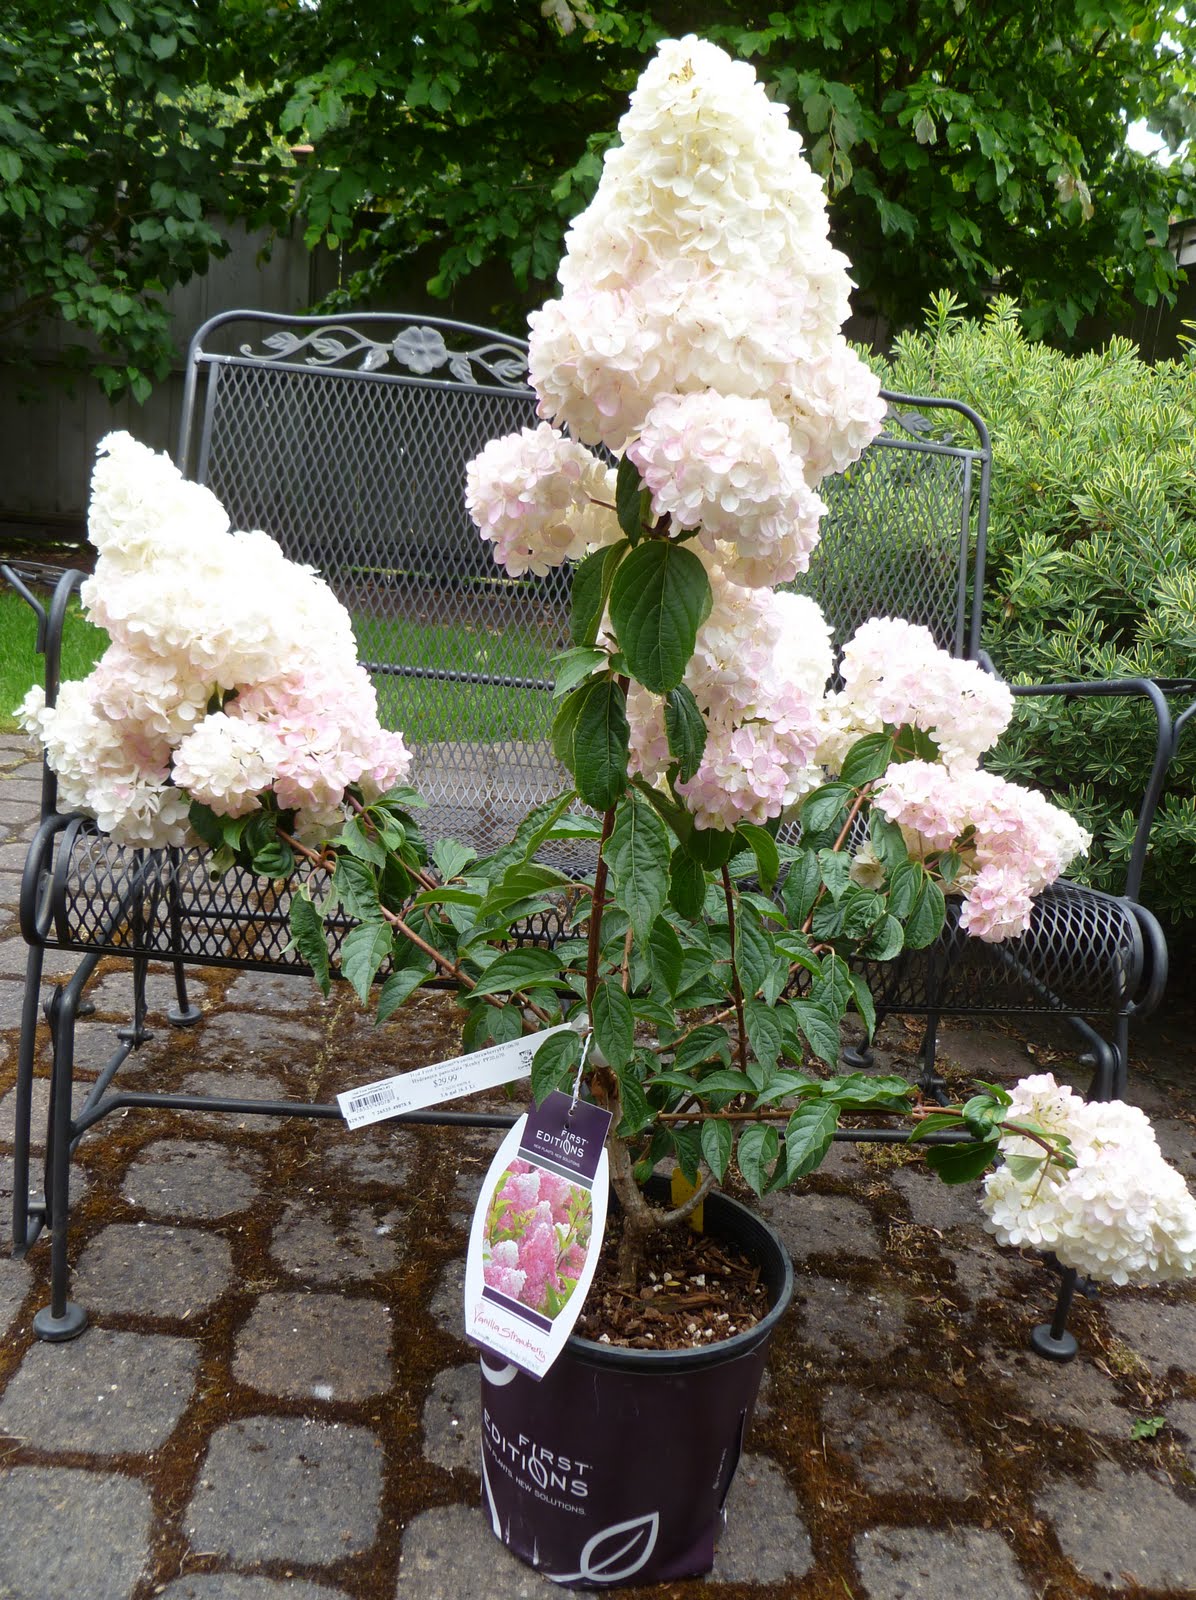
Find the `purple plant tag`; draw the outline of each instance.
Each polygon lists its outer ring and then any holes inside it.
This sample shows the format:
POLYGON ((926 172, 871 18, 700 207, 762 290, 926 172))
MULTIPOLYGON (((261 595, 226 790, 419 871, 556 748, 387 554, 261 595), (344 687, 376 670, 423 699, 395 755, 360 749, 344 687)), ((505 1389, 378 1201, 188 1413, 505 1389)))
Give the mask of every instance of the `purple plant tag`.
POLYGON ((555 1091, 511 1129, 498 1149, 484 1181, 472 1223, 466 1263, 465 1328, 467 1338, 538 1380, 551 1366, 571 1333, 592 1280, 604 1233, 608 1191, 608 1161, 604 1143, 611 1115, 597 1106, 555 1091))

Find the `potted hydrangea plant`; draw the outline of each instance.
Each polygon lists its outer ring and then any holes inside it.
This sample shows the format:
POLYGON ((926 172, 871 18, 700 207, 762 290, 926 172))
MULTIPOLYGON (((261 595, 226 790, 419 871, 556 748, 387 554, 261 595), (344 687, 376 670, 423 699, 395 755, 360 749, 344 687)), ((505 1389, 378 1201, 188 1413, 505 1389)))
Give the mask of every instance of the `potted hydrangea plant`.
MULTIPOLYGON (((759 1256, 764 1293, 729 1338, 711 1324, 685 1350, 627 1350, 579 1337, 537 1385, 513 1366, 485 1361, 483 1482, 496 1534, 560 1581, 609 1584, 705 1571, 771 1332, 792 1283, 783 1250, 756 1217, 715 1192, 730 1175, 759 1196, 817 1168, 842 1118, 865 1112, 907 1119, 929 1162, 949 1183, 984 1177, 987 1224, 1001 1242, 1035 1244, 1091 1277, 1156 1281, 1190 1271, 1196 1258, 1196 1207, 1135 1109, 1086 1103, 1047 1077, 978 1089, 962 1106, 925 1105, 901 1077, 837 1073, 841 1020, 853 1010, 871 1033, 875 1008, 857 962, 889 960, 937 939, 951 895, 970 934, 998 941, 1026 928, 1033 900, 1088 843, 1083 830, 1059 808, 979 767, 1012 713, 1008 689, 898 618, 861 627, 834 668, 829 630, 813 600, 779 589, 804 570, 819 533, 821 480, 856 460, 883 420, 877 381, 843 340, 848 263, 829 245, 824 197, 796 136, 745 65, 694 37, 663 44, 634 94, 592 205, 571 227, 558 298, 532 317, 530 370, 544 422, 486 447, 468 470, 468 506, 508 574, 572 563, 571 648, 558 658, 553 744, 569 784, 488 857, 445 841, 424 852, 402 737, 382 731, 346 616, 314 575, 288 565, 265 535, 232 533, 212 497, 124 438, 106 442, 91 523, 101 559, 83 597, 114 643, 90 680, 23 708, 59 775, 64 798, 122 837, 150 845, 202 838, 218 871, 235 861, 290 884, 294 944, 326 988, 337 969, 386 1020, 433 980, 457 989, 467 1051, 542 1034, 529 1067, 534 1102, 562 1092, 607 1113, 610 1180, 618 1208, 616 1288, 638 1294, 646 1254, 694 1222, 759 1256), (669 1472, 628 1439, 670 1438, 669 1472)), ((515 1160, 482 1199, 485 1284, 549 1321, 573 1298, 594 1216, 577 1196, 515 1160)))

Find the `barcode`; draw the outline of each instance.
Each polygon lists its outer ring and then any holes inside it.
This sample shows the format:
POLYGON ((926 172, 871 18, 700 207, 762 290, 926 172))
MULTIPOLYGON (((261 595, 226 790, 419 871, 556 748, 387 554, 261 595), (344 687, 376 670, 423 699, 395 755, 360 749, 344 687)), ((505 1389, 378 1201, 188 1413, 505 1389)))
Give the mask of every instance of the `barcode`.
POLYGON ((389 1087, 351 1097, 347 1102, 348 1109, 355 1113, 370 1107, 390 1103, 395 1099, 394 1091, 389 1087))

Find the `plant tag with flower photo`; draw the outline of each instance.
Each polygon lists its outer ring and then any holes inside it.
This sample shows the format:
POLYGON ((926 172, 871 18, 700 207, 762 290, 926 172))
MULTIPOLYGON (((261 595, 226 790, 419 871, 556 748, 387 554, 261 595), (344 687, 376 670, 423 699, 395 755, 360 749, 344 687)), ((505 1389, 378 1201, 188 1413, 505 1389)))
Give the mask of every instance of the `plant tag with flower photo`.
POLYGON ((571 1024, 561 1024, 541 1032, 407 1072, 336 1095, 347 1126, 353 1129, 530 1076, 532 1061, 539 1046, 550 1034, 568 1029, 571 1024))
POLYGON ((465 1337, 538 1379, 549 1369, 569 1337, 591 1283, 603 1240, 609 1184, 608 1158, 604 1143, 611 1114, 591 1103, 555 1091, 511 1129, 499 1147, 484 1180, 473 1219, 466 1261, 465 1300, 465 1337))

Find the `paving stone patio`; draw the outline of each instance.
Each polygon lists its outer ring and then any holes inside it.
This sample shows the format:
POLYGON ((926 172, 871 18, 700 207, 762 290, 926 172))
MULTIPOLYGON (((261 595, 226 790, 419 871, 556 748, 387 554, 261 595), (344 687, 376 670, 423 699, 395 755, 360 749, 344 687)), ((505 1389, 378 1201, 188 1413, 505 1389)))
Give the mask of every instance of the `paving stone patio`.
MULTIPOLYGON (((48 1296, 45 1241, 21 1261, 0 1254, 0 1600, 538 1600, 559 1590, 502 1550, 480 1508, 478 1376, 460 1332, 461 1255, 469 1214, 496 1135, 373 1127, 352 1135, 338 1123, 151 1111, 109 1117, 84 1137, 74 1188, 75 1295, 92 1319, 74 1343, 40 1344, 30 1322, 48 1296)), ((1081 1356, 1071 1367, 1045 1365, 1026 1351, 1026 1333, 1051 1310, 1052 1278, 1032 1256, 992 1248, 967 1192, 944 1190, 899 1155, 837 1151, 824 1169, 766 1206, 796 1259, 796 1305, 780 1331, 710 1578, 626 1593, 720 1600, 946 1600, 971 1591, 991 1600, 1176 1600, 1196 1593, 1196 1287, 1106 1293, 1076 1307, 1081 1356), (1154 1434, 1135 1439, 1134 1423, 1163 1418, 1154 1434)), ((455 1053, 455 1017, 447 1001, 423 999, 404 1028, 378 1035, 341 991, 324 1000, 301 980, 206 969, 192 986, 206 1019, 193 1031, 169 1026, 174 984, 160 971, 150 981, 152 1039, 121 1071, 137 1087, 327 1099, 338 1089, 455 1053)), ((0 736, 0 1195, 11 1191, 11 1100, 25 960, 15 921, 19 875, 38 800, 26 742, 0 736)), ((1158 1117, 1169 1151, 1190 1176, 1196 1171, 1196 1018, 1191 984, 1140 1041, 1136 1096, 1158 1117)), ((947 1069, 1003 1079, 1045 1066, 1082 1078, 1062 1036, 1024 1042, 1014 1031, 949 1028, 941 1046, 947 1069)), ((98 1072, 126 1013, 131 986, 116 962, 102 964, 93 1016, 79 1026, 80 1071, 98 1072)), ((886 1033, 888 1059, 909 1061, 916 1039, 896 1023, 886 1033)), ((667 1439, 633 1441, 667 1469, 667 1439)), ((73 958, 55 956, 46 979, 68 976, 73 958)))

